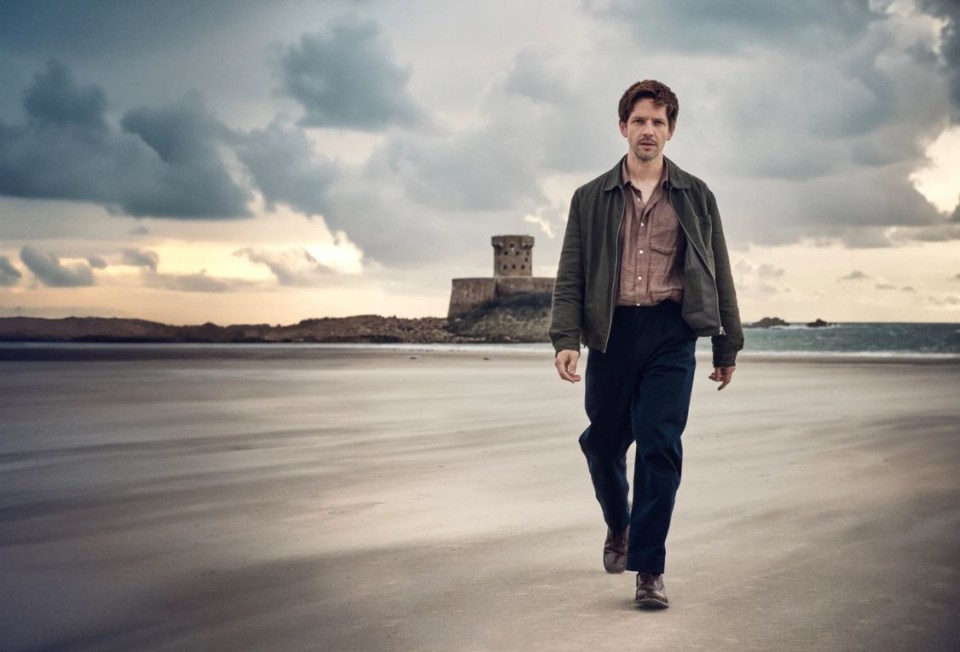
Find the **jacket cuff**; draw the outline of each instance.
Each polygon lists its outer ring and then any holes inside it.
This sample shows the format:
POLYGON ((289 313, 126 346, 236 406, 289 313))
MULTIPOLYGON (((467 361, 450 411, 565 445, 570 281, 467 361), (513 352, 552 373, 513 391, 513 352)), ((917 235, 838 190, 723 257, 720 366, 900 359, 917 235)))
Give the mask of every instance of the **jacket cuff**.
POLYGON ((736 364, 737 351, 719 351, 715 349, 713 352, 713 366, 723 368, 730 367, 734 367, 736 364))
POLYGON ((578 340, 574 339, 564 339, 553 343, 555 351, 555 357, 560 351, 567 350, 580 351, 580 344, 578 340))

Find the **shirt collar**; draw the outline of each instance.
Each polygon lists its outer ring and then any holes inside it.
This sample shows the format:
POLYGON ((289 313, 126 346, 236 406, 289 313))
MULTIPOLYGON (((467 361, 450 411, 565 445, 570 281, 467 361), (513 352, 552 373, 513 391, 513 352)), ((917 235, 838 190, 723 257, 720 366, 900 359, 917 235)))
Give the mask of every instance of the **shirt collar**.
MULTIPOLYGON (((620 168, 621 168, 620 185, 634 187, 629 178, 627 167, 627 157, 625 156, 622 161, 620 168)), ((667 164, 666 159, 664 159, 660 179, 658 185, 665 188, 667 186, 669 178, 669 167, 667 164)))

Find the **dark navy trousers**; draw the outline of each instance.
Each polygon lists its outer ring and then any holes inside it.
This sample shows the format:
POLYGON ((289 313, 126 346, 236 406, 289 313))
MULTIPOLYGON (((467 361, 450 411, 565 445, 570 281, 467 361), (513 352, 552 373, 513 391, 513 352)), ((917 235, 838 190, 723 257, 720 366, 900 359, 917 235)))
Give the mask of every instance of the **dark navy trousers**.
POLYGON ((681 475, 682 457, 681 435, 686 425, 695 369, 695 334, 682 318, 680 305, 669 301, 651 307, 616 307, 606 353, 590 348, 585 376, 585 405, 590 424, 579 439, 606 523, 616 533, 630 525, 627 570, 653 573, 664 573, 665 543, 681 475), (632 508, 628 499, 629 486, 626 475, 626 455, 631 443, 636 443, 632 508))

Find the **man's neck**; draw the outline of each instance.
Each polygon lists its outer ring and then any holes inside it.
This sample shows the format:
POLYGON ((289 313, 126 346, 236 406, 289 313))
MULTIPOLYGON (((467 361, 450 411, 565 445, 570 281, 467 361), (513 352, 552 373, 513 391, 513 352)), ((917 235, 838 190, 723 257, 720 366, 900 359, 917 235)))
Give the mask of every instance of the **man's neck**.
POLYGON ((644 162, 635 157, 632 152, 628 152, 626 161, 628 178, 635 185, 646 183, 655 182, 659 180, 662 174, 664 164, 663 155, 661 154, 651 161, 644 162))

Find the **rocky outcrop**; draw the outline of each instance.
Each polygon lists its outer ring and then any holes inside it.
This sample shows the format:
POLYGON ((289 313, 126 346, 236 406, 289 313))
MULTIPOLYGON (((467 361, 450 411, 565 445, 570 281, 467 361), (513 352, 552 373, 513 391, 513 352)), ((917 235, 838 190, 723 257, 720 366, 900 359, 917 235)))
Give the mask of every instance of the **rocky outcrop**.
POLYGON ((486 342, 509 343, 547 342, 550 316, 551 295, 546 293, 531 293, 504 296, 483 303, 473 308, 463 315, 449 319, 448 330, 456 335, 486 342))
POLYGON ((446 343, 469 342, 478 340, 458 336, 447 329, 447 319, 437 317, 415 318, 384 317, 377 315, 362 315, 344 318, 324 318, 303 320, 297 324, 276 329, 275 335, 284 338, 278 341, 304 342, 413 343, 446 343))
POLYGON ((767 328, 789 326, 789 323, 777 317, 765 317, 760 320, 752 323, 744 324, 744 328, 767 328))
POLYGON ((440 317, 408 318, 361 315, 351 317, 307 319, 292 325, 248 324, 221 326, 209 322, 201 325, 177 326, 137 319, 105 318, 82 318, 48 319, 21 317, 0 318, 0 340, 11 341, 160 343, 165 342, 226 343, 261 342, 372 343, 468 343, 491 342, 547 342, 550 294, 538 295, 517 295, 495 300, 473 309, 467 314, 452 320, 440 317))
POLYGON ((831 324, 819 318, 814 321, 806 324, 807 327, 816 328, 830 326, 831 324))

